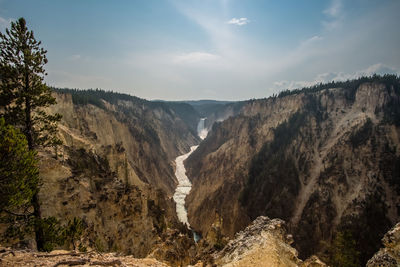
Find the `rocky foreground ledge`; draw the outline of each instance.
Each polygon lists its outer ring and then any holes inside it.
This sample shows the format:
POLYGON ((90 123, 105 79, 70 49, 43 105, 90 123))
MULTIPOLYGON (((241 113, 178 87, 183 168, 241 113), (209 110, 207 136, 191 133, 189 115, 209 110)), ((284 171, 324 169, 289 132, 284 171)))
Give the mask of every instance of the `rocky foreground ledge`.
POLYGON ((315 256, 311 257, 304 262, 298 258, 298 253, 296 249, 291 246, 293 239, 292 235, 287 233, 286 223, 280 219, 270 219, 264 216, 260 216, 255 220, 244 230, 236 234, 234 239, 225 246, 223 250, 214 255, 215 261, 218 266, 236 267, 243 266, 249 267, 264 266, 294 266, 307 267, 311 266, 316 267, 322 267, 327 266, 315 256))
POLYGON ((49 266, 53 267, 60 266, 124 266, 147 267, 166 267, 169 266, 156 260, 148 258, 140 259, 133 258, 132 256, 118 256, 114 253, 107 253, 103 254, 95 252, 82 253, 60 250, 56 250, 49 253, 41 253, 24 250, 13 250, 6 248, 0 248, 0 266, 8 267, 21 266, 26 266, 30 267, 37 266, 49 266))
MULTIPOLYGON (((270 219, 264 216, 260 216, 244 230, 236 234, 234 238, 220 251, 210 255, 213 260, 205 263, 199 262, 195 265, 196 267, 211 266, 247 267, 264 266, 276 267, 280 266, 297 267, 323 267, 327 266, 314 255, 305 261, 298 259, 298 252, 291 246, 293 239, 291 235, 287 233, 286 223, 282 220, 278 219, 270 219)), ((115 253, 110 253, 102 254, 95 251, 83 253, 59 250, 48 253, 40 253, 32 251, 22 250, 13 250, 6 248, 0 248, 0 266, 135 266, 140 267, 144 266, 163 267, 168 265, 152 258, 137 259, 130 256, 120 256, 115 253)))
MULTIPOLYGON (((304 261, 298 259, 298 252, 291 246, 293 239, 291 235, 287 233, 286 223, 280 219, 270 219, 264 216, 260 216, 250 225, 242 231, 237 233, 234 237, 222 250, 211 255, 214 260, 214 263, 204 263, 199 262, 194 266, 199 267, 208 266, 245 267, 265 266, 278 267, 282 266, 295 267, 327 267, 324 263, 315 256, 313 256, 304 261)), ((152 258, 137 259, 132 256, 121 256, 115 253, 101 253, 93 251, 84 253, 61 250, 56 250, 49 253, 37 252, 29 250, 15 250, 8 248, 0 247, 0 266, 53 266, 124 266, 147 267, 165 267, 169 265, 152 258)), ((400 266, 400 223, 398 223, 383 237, 382 242, 384 247, 371 258, 366 265, 369 267, 386 266, 400 266)))
POLYGON ((366 267, 393 267, 400 266, 400 223, 397 223, 393 228, 386 233, 382 240, 384 247, 379 250, 367 263, 366 267))

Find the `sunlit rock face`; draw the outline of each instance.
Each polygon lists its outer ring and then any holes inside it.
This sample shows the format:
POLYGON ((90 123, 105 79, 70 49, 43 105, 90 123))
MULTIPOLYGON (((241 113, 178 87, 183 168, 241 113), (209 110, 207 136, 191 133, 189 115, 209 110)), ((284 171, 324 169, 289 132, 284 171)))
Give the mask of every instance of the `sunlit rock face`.
POLYGON ((260 216, 253 221, 246 229, 237 233, 233 239, 219 252, 214 254, 215 261, 218 266, 233 267, 249 267, 268 266, 275 267, 282 266, 295 267, 300 266, 304 267, 308 266, 321 267, 327 266, 315 256, 314 256, 304 262, 298 258, 298 252, 290 245, 294 242, 292 235, 288 234, 286 224, 283 220, 277 219, 270 219, 264 216, 260 216))
POLYGON ((98 98, 99 105, 85 104, 75 104, 70 93, 56 93, 57 104, 51 107, 51 112, 57 112, 63 115, 58 134, 63 143, 57 150, 57 159, 53 150, 40 151, 40 173, 43 184, 40 191, 41 210, 44 217, 53 216, 65 222, 77 216, 84 221, 86 228, 82 241, 85 246, 92 248, 96 246, 105 251, 118 251, 140 257, 144 257, 153 249, 154 245, 161 243, 163 234, 169 229, 181 227, 176 214, 175 205, 172 198, 177 182, 174 172, 174 159, 198 143, 199 138, 191 133, 184 121, 166 105, 153 103, 137 98, 116 100, 112 103, 98 98))

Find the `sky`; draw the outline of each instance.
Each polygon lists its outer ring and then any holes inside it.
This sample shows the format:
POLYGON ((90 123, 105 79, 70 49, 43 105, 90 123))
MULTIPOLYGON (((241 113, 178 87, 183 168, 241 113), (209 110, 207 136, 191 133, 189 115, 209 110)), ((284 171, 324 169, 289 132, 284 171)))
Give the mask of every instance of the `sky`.
POLYGON ((51 86, 83 89, 98 88, 126 93, 148 99, 181 100, 209 99, 226 100, 239 100, 267 97, 282 90, 300 88, 322 82, 351 79, 364 75, 391 73, 400 74, 400 0, 284 0, 278 1, 260 0, 43 0, 0 0, 0 31, 4 32, 11 22, 21 17, 25 17, 29 29, 33 30, 36 37, 47 51, 46 83, 51 86))

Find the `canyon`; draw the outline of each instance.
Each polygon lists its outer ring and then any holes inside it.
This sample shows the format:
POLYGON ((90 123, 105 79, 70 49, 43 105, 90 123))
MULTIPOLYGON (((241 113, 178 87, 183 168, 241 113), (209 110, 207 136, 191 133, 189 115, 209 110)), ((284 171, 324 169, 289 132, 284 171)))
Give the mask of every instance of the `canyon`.
MULTIPOLYGON (((332 262, 332 253, 339 237, 346 236, 345 243, 354 245, 360 253, 355 256, 360 264, 365 264, 380 247, 380 238, 400 220, 399 176, 400 172, 400 82, 396 76, 375 76, 346 82, 326 84, 300 90, 286 91, 268 98, 237 102, 197 101, 150 101, 123 94, 94 90, 83 91, 57 88, 54 93, 58 104, 47 108, 49 112, 62 114, 58 135, 63 144, 55 149, 51 148, 39 150, 41 182, 40 199, 43 217, 54 218, 63 223, 79 218, 85 227, 77 245, 89 251, 120 253, 138 258, 155 258, 154 264, 176 266, 198 265, 237 266, 257 266, 266 261, 272 266, 326 266, 322 261, 332 262)), ((35 249, 34 239, 32 235, 19 238, 3 238, 0 244, 15 248, 35 249)), ((0 229, 3 233, 14 226, 2 223, 0 229)), ((73 249, 71 244, 53 248, 73 249)), ((87 262, 95 261, 97 256, 87 256, 87 262)), ((128 265, 131 259, 120 258, 128 265)), ((118 260, 111 253, 109 259, 118 260)))
POLYGON ((0 0, 0 266, 16 266, 249 267, 366 267, 400 266, 400 40, 398 32, 400 1, 276 1, 186 0, 148 1, 58 1, 0 0))

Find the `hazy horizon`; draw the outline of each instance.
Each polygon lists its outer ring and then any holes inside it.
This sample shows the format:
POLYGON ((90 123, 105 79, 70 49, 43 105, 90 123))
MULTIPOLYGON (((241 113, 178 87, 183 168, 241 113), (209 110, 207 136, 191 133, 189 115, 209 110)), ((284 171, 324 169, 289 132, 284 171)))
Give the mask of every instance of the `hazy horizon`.
POLYGON ((227 0, 183 1, 172 0, 122 1, 89 0, 85 1, 15 0, 0 0, 0 29, 3 33, 13 20, 23 17, 27 20, 28 28, 34 31, 36 37, 48 51, 47 55, 49 62, 45 67, 48 73, 45 81, 51 86, 62 88, 97 88, 129 94, 151 100, 241 100, 267 97, 282 90, 305 87, 316 83, 350 79, 364 75, 381 74, 400 74, 400 37, 398 33, 400 1, 394 0, 348 1, 344 0, 282 1, 276 2, 256 0, 252 1, 227 0))

